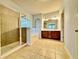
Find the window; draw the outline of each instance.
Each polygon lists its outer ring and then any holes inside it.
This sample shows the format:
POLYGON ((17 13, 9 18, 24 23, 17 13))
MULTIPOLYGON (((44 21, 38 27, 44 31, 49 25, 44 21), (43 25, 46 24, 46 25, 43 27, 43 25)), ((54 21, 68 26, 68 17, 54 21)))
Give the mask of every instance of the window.
POLYGON ((56 29, 57 28, 56 24, 48 24, 48 29, 56 29))
POLYGON ((21 19, 21 27, 25 27, 30 28, 31 24, 30 20, 25 17, 22 16, 21 19))

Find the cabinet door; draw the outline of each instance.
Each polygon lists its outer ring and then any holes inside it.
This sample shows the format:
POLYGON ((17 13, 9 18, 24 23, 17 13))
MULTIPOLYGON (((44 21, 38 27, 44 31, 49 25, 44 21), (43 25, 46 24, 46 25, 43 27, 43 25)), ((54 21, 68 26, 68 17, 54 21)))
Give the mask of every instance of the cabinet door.
POLYGON ((52 38, 51 33, 51 31, 48 31, 48 38, 51 39, 52 38))
POLYGON ((42 38, 48 38, 49 33, 47 32, 49 31, 42 31, 42 38))
POLYGON ((51 31, 51 38, 56 40, 60 40, 60 31, 51 31))

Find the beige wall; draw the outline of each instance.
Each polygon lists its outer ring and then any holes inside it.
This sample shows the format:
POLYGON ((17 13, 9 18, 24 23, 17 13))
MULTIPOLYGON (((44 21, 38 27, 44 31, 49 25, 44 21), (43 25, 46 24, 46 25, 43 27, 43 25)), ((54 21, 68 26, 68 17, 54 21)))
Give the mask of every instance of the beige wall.
POLYGON ((64 29, 64 39, 65 45, 68 50, 73 58, 74 59, 78 59, 78 36, 77 32, 74 31, 77 29, 78 29, 78 18, 77 20, 78 12, 78 8, 77 3, 78 5, 77 1, 79 0, 64 0, 64 5, 65 11, 64 9, 65 13, 63 14, 65 14, 64 18, 65 16, 64 21, 65 22, 64 29))
POLYGON ((48 13, 44 14, 44 15, 46 19, 51 18, 57 18, 59 15, 59 11, 55 11, 55 12, 48 13))

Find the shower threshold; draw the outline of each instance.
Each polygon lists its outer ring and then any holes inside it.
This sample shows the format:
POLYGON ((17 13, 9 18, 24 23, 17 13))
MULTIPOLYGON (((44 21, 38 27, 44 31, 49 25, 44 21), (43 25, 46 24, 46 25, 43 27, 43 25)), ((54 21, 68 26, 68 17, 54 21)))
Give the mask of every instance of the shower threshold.
POLYGON ((17 50, 22 47, 22 45, 27 45, 25 44, 23 42, 21 46, 18 40, 17 42, 15 42, 11 44, 1 47, 1 54, 2 58, 6 57, 7 56, 13 52, 17 50))

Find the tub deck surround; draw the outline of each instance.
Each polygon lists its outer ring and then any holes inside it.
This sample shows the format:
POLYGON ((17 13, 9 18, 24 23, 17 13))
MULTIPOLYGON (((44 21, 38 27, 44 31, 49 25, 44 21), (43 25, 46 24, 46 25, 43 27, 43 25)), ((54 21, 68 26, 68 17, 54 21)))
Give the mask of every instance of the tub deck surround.
POLYGON ((17 51, 10 55, 2 59, 70 59, 70 58, 66 51, 64 47, 64 43, 58 41, 52 40, 47 40, 45 39, 41 40, 43 39, 39 40, 38 38, 34 37, 32 39, 32 45, 28 46, 26 46, 17 51))

